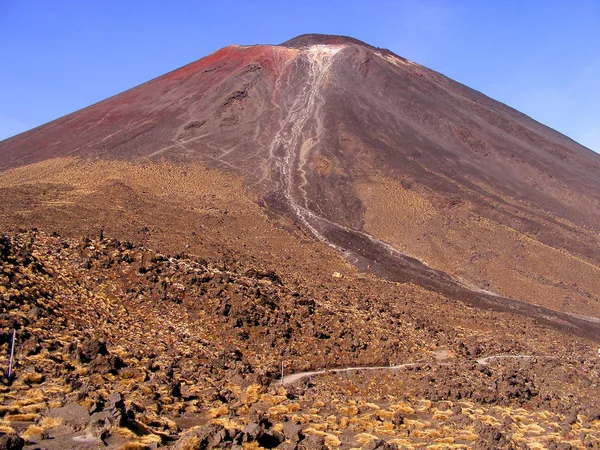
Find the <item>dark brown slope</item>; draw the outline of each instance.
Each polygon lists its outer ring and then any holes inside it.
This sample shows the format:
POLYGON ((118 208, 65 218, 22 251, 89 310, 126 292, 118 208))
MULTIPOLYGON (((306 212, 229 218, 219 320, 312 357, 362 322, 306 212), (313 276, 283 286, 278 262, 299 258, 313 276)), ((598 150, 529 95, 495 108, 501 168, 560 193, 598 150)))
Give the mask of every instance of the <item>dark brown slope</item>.
POLYGON ((485 290, 507 297, 579 314, 600 316, 600 257, 598 249, 600 225, 600 157, 567 138, 508 107, 443 76, 393 54, 347 37, 304 35, 278 46, 230 46, 187 66, 97 104, 0 143, 0 167, 7 169, 56 157, 73 156, 151 162, 166 159, 177 162, 200 161, 212 167, 236 171, 263 197, 263 204, 296 219, 308 231, 363 266, 400 281, 409 281, 464 297, 488 298, 485 290), (381 260, 381 254, 399 262, 395 276, 377 268, 381 260))

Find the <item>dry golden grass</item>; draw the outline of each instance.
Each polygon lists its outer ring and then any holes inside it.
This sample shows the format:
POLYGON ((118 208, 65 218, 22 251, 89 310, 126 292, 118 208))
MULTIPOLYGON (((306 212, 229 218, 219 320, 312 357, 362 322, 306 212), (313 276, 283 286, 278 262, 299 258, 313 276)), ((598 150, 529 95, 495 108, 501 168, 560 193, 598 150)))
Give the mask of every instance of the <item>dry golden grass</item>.
POLYGON ((63 402, 60 400, 52 400, 48 401, 48 407, 49 409, 62 407, 63 406, 63 402))
POLYGON ((15 429, 10 426, 6 425, 0 425, 0 433, 5 434, 10 434, 15 433, 15 429))
POLYGON ((360 403, 362 404, 360 405, 370 409, 376 410, 376 411, 381 409, 380 406, 374 403, 369 402, 360 403))
POLYGON ((347 406, 338 406, 338 410, 343 414, 347 416, 354 416, 358 415, 359 411, 358 407, 355 405, 351 405, 347 406))
POLYGON ((37 404, 31 404, 20 408, 20 413, 23 414, 37 413, 46 409, 47 406, 46 403, 39 403, 37 404))
POLYGON ((384 421, 381 425, 377 427, 377 432, 384 435, 393 436, 397 433, 396 432, 394 424, 390 421, 384 421))
POLYGON ((33 437, 38 435, 44 431, 45 430, 41 427, 36 425, 30 425, 21 435, 21 437, 27 441, 31 441, 33 437))
POLYGON ((328 433, 326 433, 324 437, 325 443, 328 447, 332 448, 333 447, 338 447, 342 444, 341 443, 340 439, 336 436, 332 434, 328 433))
POLYGON ((247 405, 251 405, 259 400, 260 397, 260 393, 262 389, 262 386, 257 384, 251 384, 253 385, 248 386, 246 390, 246 394, 245 403, 247 405))
POLYGON ((420 429, 425 428, 426 424, 421 421, 417 420, 409 419, 404 418, 404 424, 407 428, 411 428, 420 429))
POLYGON ((0 416, 4 416, 8 414, 12 414, 17 413, 18 409, 17 407, 12 406, 8 406, 0 405, 0 416))
POLYGON ((32 413, 26 414, 21 414, 18 413, 14 414, 8 414, 3 418, 6 420, 12 422, 32 422, 38 419, 41 415, 32 413))
POLYGON ((132 441, 133 442, 128 442, 121 445, 118 450, 143 450, 147 448, 146 444, 140 442, 132 441))
POLYGON ((124 438, 129 439, 133 439, 137 440, 138 436, 138 435, 128 428, 124 427, 113 427, 110 431, 124 438))
POLYGON ((40 373, 32 372, 23 375, 22 380, 24 382, 30 384, 38 384, 44 381, 44 375, 40 373))
MULTIPOLYGON (((38 403, 44 400, 45 400, 46 397, 44 393, 45 392, 40 389, 29 389, 26 394, 26 398, 30 400, 30 401, 34 403, 38 403)), ((52 389, 47 387, 46 392, 48 392, 53 393, 52 389)), ((58 393, 62 392, 63 391, 58 391, 58 393)))
POLYGON ((446 421, 449 417, 453 415, 452 411, 443 411, 435 410, 432 416, 432 419, 438 421, 446 421))
POLYGON ((397 438, 395 439, 391 439, 389 442, 397 444, 400 449, 402 449, 411 450, 415 448, 414 443, 413 443, 408 440, 404 439, 397 438))
POLYGON ((356 435, 355 435, 354 439, 358 442, 362 444, 366 444, 373 440, 378 440, 377 436, 367 433, 360 433, 356 435))
POLYGON ((390 407, 394 412, 398 412, 402 414, 414 414, 415 410, 407 403, 402 402, 404 403, 395 404, 390 406, 390 407))
POLYGON ((385 410, 381 409, 377 411, 376 410, 376 415, 381 419, 392 419, 395 412, 391 410, 385 410))
POLYGON ((44 417, 40 420, 38 425, 45 430, 51 429, 57 427, 61 425, 63 421, 62 418, 47 416, 48 417, 44 417))
POLYGON ((348 417, 343 416, 340 420, 338 425, 339 429, 343 430, 347 429, 348 425, 349 425, 349 421, 348 417))
POLYGON ((210 408, 207 412, 207 416, 212 419, 229 414, 229 410, 227 406, 226 405, 222 405, 214 408, 210 408))
POLYGON ((273 395, 269 393, 265 393, 265 394, 260 395, 260 400, 261 402, 269 405, 274 406, 278 405, 287 399, 287 397, 283 395, 273 395))
POLYGON ((285 405, 276 405, 278 406, 273 406, 268 409, 269 414, 277 418, 279 418, 283 415, 288 413, 288 407, 285 405))
POLYGON ((241 423, 237 421, 230 419, 226 417, 218 417, 220 418, 213 419, 209 422, 212 424, 217 424, 231 430, 238 429, 242 429, 243 427, 241 423))

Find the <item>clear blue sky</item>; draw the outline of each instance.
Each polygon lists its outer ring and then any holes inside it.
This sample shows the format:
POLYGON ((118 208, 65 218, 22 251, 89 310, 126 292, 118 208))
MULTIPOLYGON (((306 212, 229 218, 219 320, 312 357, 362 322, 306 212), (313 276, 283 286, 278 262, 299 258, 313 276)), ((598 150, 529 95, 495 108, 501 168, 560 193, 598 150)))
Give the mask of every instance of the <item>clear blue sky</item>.
POLYGON ((388 48, 398 54, 431 68, 520 110, 600 153, 600 0, 559 0, 386 1, 382 0, 304 1, 223 1, 217 2, 182 0, 0 0, 0 140, 120 92, 208 54, 228 44, 279 43, 300 34, 312 32, 350 35, 376 46, 388 48))

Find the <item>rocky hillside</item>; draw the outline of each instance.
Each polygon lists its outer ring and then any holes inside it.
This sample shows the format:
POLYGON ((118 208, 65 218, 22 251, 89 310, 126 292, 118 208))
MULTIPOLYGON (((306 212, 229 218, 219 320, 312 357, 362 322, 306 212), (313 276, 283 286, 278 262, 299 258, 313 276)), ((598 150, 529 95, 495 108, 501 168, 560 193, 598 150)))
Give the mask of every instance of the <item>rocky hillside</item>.
POLYGON ((170 256, 127 242, 101 236, 72 239, 30 229, 0 239, 2 309, 1 314, 2 364, 6 367, 11 331, 16 330, 16 351, 12 379, 3 378, 1 415, 4 440, 19 433, 28 448, 92 448, 102 441, 113 448, 151 448, 158 445, 192 448, 234 447, 329 448, 361 446, 392 448, 426 443, 509 447, 534 438, 547 444, 567 440, 578 446, 600 438, 600 419, 595 393, 598 387, 597 360, 589 343, 558 335, 521 320, 521 331, 500 339, 482 330, 493 315, 463 308, 472 327, 462 328, 449 313, 445 324, 430 320, 438 303, 455 310, 448 299, 432 298, 416 307, 415 299, 427 296, 413 288, 383 290, 370 280, 337 278, 315 291, 268 267, 248 266, 234 260, 200 260, 184 254, 170 256), (329 367, 411 364, 395 370, 334 372, 280 385, 280 363, 286 373, 329 367), (555 339, 567 344, 557 348, 555 339))

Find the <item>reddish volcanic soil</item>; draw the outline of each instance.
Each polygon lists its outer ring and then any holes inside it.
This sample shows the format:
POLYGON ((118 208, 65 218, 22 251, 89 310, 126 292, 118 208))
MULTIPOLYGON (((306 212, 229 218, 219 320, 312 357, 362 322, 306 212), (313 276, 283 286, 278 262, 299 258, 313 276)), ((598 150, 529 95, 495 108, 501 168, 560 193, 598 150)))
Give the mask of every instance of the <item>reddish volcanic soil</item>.
POLYGON ((55 448, 72 445, 71 437, 81 430, 113 448, 152 448, 153 442, 182 448, 227 447, 308 448, 386 448, 452 444, 460 448, 518 448, 526 443, 550 448, 566 441, 573 449, 596 444, 600 434, 596 348, 600 334, 600 155, 501 103, 400 56, 345 36, 303 35, 279 45, 231 46, 144 84, 0 143, 0 239, 2 355, 7 354, 11 329, 17 329, 22 356, 17 377, 0 391, 0 439, 18 433, 34 448, 44 440, 43 430, 55 430, 55 448), (283 360, 289 373, 333 368, 400 365, 394 370, 328 372, 278 388, 274 383, 283 360), (67 418, 73 404, 104 416, 103 429, 92 415, 80 429, 67 418), (202 430, 183 432, 197 423, 202 430))

